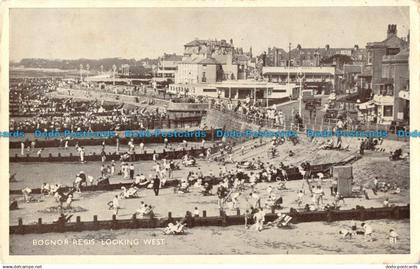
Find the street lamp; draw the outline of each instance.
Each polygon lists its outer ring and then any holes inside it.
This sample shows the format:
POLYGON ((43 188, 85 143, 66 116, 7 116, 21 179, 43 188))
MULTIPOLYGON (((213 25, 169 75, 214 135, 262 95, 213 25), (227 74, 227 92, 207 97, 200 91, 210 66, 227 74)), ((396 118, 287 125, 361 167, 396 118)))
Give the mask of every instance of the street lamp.
POLYGON ((114 87, 115 85, 115 73, 117 68, 115 64, 112 66, 112 72, 113 82, 114 87))
POLYGON ((305 76, 305 74, 301 72, 300 71, 297 75, 297 79, 300 85, 299 96, 299 114, 301 118, 302 116, 302 84, 304 80, 305 76))
POLYGON ((84 65, 80 64, 80 80, 82 83, 83 79, 83 66, 84 65))

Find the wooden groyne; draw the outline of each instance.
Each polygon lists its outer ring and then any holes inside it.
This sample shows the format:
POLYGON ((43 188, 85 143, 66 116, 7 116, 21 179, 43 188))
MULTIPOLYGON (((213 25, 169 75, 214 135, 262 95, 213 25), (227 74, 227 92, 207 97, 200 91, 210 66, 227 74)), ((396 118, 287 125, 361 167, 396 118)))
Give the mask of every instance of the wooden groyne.
MULTIPOLYGON (((80 215, 76 217, 74 222, 60 223, 43 223, 40 217, 37 224, 23 224, 23 220, 19 217, 18 225, 13 225, 9 227, 9 234, 39 234, 57 232, 72 232, 125 229, 154 228, 162 228, 167 227, 168 223, 173 223, 176 221, 184 221, 189 228, 197 227, 243 225, 245 224, 245 215, 241 214, 239 208, 236 215, 226 215, 222 210, 219 216, 207 216, 206 211, 203 211, 202 216, 198 217, 180 217, 173 217, 171 212, 164 218, 138 218, 135 214, 129 219, 118 219, 114 214, 110 220, 98 220, 97 215, 93 216, 93 221, 81 221, 80 215)), ((393 219, 397 220, 410 218, 410 205, 405 206, 401 206, 378 208, 367 208, 359 207, 356 209, 302 212, 298 212, 293 209, 288 212, 283 212, 293 218, 291 221, 294 224, 306 222, 328 222, 350 220, 357 220, 361 221, 383 219, 393 219)), ((266 214, 265 218, 266 222, 275 220, 278 216, 274 212, 266 214)))
MULTIPOLYGON (((314 165, 311 165, 310 170, 310 174, 314 176, 314 177, 318 177, 317 173, 323 173, 330 174, 331 167, 345 165, 359 159, 361 157, 358 155, 352 155, 338 162, 314 165)), ((121 189, 121 187, 129 187, 134 183, 132 182, 122 183, 103 185, 97 185, 81 186, 81 192, 90 191, 110 191, 118 189, 121 189)), ((288 181, 299 180, 303 178, 303 176, 299 171, 298 167, 291 167, 285 169, 288 181)), ((220 182, 224 179, 217 177, 211 178, 206 176, 203 181, 213 185, 220 182)), ((165 187, 172 187, 178 185, 179 180, 168 180, 165 187)), ((8 192, 12 195, 18 195, 22 194, 22 190, 11 190, 8 192)), ((32 188, 32 194, 40 194, 41 192, 40 188, 32 188)), ((66 191, 70 190, 71 187, 67 186, 61 187, 66 191)))

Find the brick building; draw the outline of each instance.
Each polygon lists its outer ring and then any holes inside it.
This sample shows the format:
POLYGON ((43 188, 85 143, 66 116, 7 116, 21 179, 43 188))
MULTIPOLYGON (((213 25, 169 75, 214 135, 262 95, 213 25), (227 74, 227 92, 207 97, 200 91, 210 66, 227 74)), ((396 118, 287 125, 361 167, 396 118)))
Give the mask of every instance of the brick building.
POLYGON ((373 99, 375 106, 377 123, 384 124, 389 124, 393 121, 405 120, 408 119, 408 108, 406 100, 400 100, 400 92, 408 90, 409 67, 408 69, 409 47, 408 38, 404 39, 397 36, 397 25, 390 24, 388 26, 386 39, 380 42, 369 42, 366 46, 368 55, 367 62, 367 67, 365 71, 364 77, 370 80, 372 89, 374 95, 373 99))

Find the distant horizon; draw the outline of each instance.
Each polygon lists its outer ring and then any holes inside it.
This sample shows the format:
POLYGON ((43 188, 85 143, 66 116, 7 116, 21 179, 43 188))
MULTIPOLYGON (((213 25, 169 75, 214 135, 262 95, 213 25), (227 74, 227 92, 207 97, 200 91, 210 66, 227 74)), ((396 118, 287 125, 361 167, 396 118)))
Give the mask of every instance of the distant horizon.
POLYGON ((32 58, 54 60, 78 60, 82 59, 95 60, 110 58, 133 59, 140 60, 145 58, 156 59, 165 53, 183 55, 184 44, 197 38, 202 39, 233 40, 234 46, 243 48, 245 53, 252 47, 254 55, 259 55, 270 47, 282 48, 287 52, 289 41, 293 50, 299 43, 303 48, 324 48, 327 43, 332 48, 352 48, 356 44, 363 49, 368 42, 383 41, 386 37, 388 24, 396 24, 398 37, 406 37, 409 30, 409 7, 388 7, 264 7, 254 8, 231 7, 215 8, 130 8, 48 9, 44 8, 34 9, 10 9, 10 62, 18 62, 25 58, 32 58))
POLYGON ((37 59, 48 60, 55 61, 53 60, 62 61, 69 61, 88 60, 94 60, 115 59, 119 59, 130 60, 134 59, 135 61, 139 61, 147 59, 151 60, 155 60, 160 57, 153 58, 149 57, 139 58, 131 58, 117 57, 113 57, 95 58, 76 58, 72 59, 60 58, 47 58, 31 57, 27 57, 29 58, 24 58, 17 60, 10 60, 9 63, 13 63, 11 62, 17 63, 25 59, 37 59))

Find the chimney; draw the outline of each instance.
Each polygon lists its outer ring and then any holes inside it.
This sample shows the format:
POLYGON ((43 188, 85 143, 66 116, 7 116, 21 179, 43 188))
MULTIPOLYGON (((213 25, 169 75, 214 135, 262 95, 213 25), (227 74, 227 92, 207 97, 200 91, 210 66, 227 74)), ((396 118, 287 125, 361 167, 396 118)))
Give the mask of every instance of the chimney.
POLYGON ((230 43, 233 47, 233 39, 230 39, 230 43))
POLYGON ((391 37, 392 36, 397 34, 397 25, 393 24, 389 24, 388 27, 387 34, 387 38, 391 37))
POLYGON ((330 45, 328 44, 326 44, 325 49, 328 50, 330 49, 330 45))

